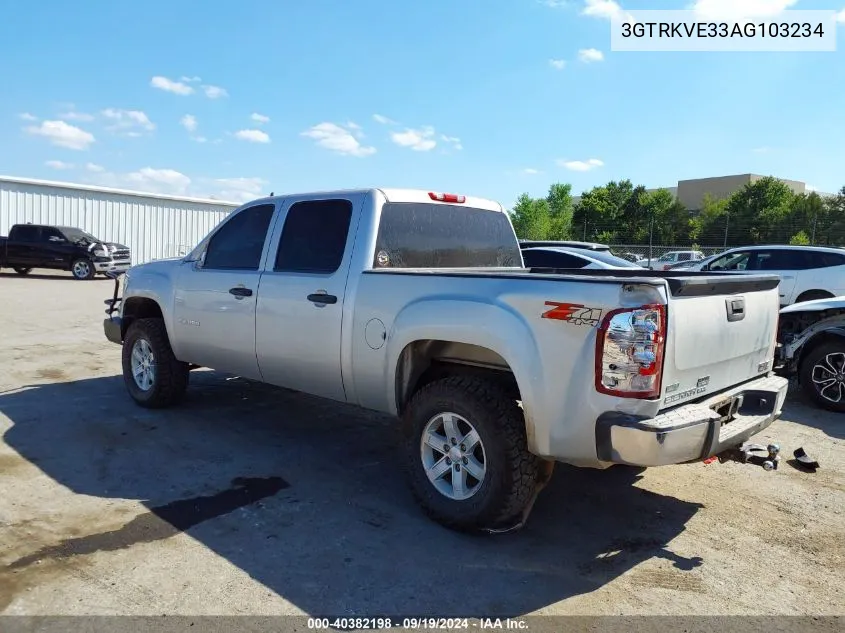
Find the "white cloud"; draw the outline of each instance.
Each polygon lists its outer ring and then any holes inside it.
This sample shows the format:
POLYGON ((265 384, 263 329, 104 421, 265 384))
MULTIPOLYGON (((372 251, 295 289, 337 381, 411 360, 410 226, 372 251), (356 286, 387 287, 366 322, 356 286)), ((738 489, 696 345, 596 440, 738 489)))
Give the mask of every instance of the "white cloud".
POLYGON ((19 114, 19 118, 25 121, 33 122, 38 120, 38 118, 31 114, 26 112, 19 114))
POLYGON ((183 173, 170 169, 155 169, 150 167, 146 167, 134 172, 130 173, 125 176, 126 181, 146 191, 151 191, 161 193, 165 193, 184 194, 191 183, 191 179, 183 173))
POLYGON ((616 19, 620 19, 623 14, 623 10, 619 4, 613 0, 585 0, 581 15, 611 20, 616 19))
POLYGON ((104 167, 101 166, 97 164, 92 163, 88 162, 85 167, 88 171, 96 173, 100 173, 105 171, 104 167))
POLYGON ((524 168, 521 173, 528 175, 536 175, 542 173, 541 171, 534 168, 524 168))
POLYGON ((229 96, 227 91, 221 87, 210 85, 204 85, 203 88, 206 96, 210 99, 216 99, 229 96))
POLYGON ((137 137, 142 136, 141 130, 149 132, 154 130, 155 126, 143 111, 108 108, 101 112, 102 116, 114 123, 106 128, 113 132, 121 132, 130 137, 137 137))
POLYGON ((744 0, 740 2, 736 0, 696 0, 691 8, 703 19, 721 19, 728 20, 732 19, 774 17, 796 4, 798 0, 744 0))
POLYGON ((604 60, 604 56, 602 52, 594 48, 587 49, 582 49, 578 51, 578 57, 580 61, 584 63, 588 63, 599 62, 604 60))
POLYGON ((58 160, 49 160, 45 162, 45 165, 53 169, 60 170, 64 170, 73 169, 74 167, 73 163, 68 163, 58 160))
POLYGON ((452 137, 445 135, 441 135, 441 140, 446 143, 451 144, 455 150, 462 150, 463 148, 460 138, 456 137, 452 137))
POLYGON ((82 122, 89 122, 94 120, 95 118, 93 115, 85 113, 73 111, 69 111, 60 115, 62 119, 64 119, 82 122))
POLYGON ((836 20, 837 22, 845 24, 845 7, 844 9, 837 13, 836 16, 836 20))
POLYGON ((400 146, 409 148, 415 151, 429 151, 438 145, 434 139, 435 131, 433 127, 429 126, 424 126, 423 128, 417 129, 406 128, 404 132, 391 132, 391 141, 400 146))
POLYGON ((818 188, 812 185, 808 184, 805 185, 805 190, 810 193, 819 191, 818 190, 818 188))
POLYGON ((251 118, 254 121, 260 124, 264 124, 270 122, 270 117, 257 113, 252 113, 251 118))
POLYGON ((180 119, 180 123, 187 131, 192 132, 196 130, 197 126, 197 120, 195 116, 187 114, 180 119))
POLYGON ((568 161, 558 160, 557 164, 571 171, 586 172, 602 166, 605 164, 599 159, 592 158, 585 161, 575 160, 577 161, 568 161))
POLYGON ((561 70, 565 68, 567 61, 560 59, 550 59, 549 62, 550 66, 557 70, 561 70))
POLYGON ((184 96, 192 94, 194 92, 194 88, 185 83, 174 81, 162 76, 154 76, 151 80, 150 85, 155 88, 176 94, 184 96))
POLYGON ((563 7, 568 6, 570 0, 537 0, 542 4, 548 7, 553 8, 559 8, 563 7))
POLYGON ((38 126, 30 126, 24 129, 26 132, 33 135, 41 136, 49 140, 52 144, 70 149, 79 150, 87 150, 91 144, 95 142, 95 137, 90 133, 60 120, 58 121, 44 121, 38 126))
POLYGON ((365 157, 376 153, 376 147, 362 145, 352 132, 345 127, 331 122, 322 122, 301 133, 301 135, 315 140, 318 145, 333 152, 343 155, 349 155, 359 157, 365 157))
POLYGON ((396 125, 397 122, 383 115, 379 114, 373 114, 373 119, 377 122, 384 125, 396 125))
POLYGON ((262 178, 252 177, 239 177, 237 178, 225 178, 215 179, 214 183, 218 190, 213 195, 222 199, 245 202, 268 195, 264 193, 268 182, 262 178))
POLYGON ((196 76, 191 77, 187 76, 182 76, 181 78, 180 76, 180 81, 187 83, 197 83, 201 82, 201 78, 196 76))
POLYGON ((241 140, 257 143, 270 143, 270 138, 268 134, 260 130, 254 129, 244 129, 236 132, 234 136, 241 140))

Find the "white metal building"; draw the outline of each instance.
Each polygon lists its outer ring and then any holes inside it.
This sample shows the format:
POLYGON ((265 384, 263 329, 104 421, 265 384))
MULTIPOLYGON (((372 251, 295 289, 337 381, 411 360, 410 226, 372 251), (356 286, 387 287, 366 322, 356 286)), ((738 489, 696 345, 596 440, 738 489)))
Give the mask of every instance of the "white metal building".
POLYGON ((77 184, 0 176, 0 235, 7 235, 11 226, 17 223, 47 224, 80 228, 105 241, 121 243, 130 247, 133 265, 157 259, 180 256, 187 253, 239 204, 233 202, 161 195, 77 184))

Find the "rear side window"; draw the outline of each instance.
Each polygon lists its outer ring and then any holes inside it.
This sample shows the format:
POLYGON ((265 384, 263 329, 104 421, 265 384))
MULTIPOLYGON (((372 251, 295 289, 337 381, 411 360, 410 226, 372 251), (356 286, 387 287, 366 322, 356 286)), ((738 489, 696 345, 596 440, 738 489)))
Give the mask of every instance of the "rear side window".
POLYGON ((9 238, 15 241, 28 242, 35 242, 39 240, 40 228, 41 227, 29 225, 17 225, 10 233, 9 238))
POLYGON ((812 268, 822 268, 836 266, 845 265, 845 254, 829 252, 817 251, 815 252, 808 252, 812 263, 812 268))
POLYGON ((522 251, 525 267, 530 268, 568 268, 577 269, 584 268, 589 262, 584 259, 568 253, 542 250, 533 250, 529 249, 522 251))
POLYGON ((244 209, 233 216, 212 236, 208 245, 202 267, 206 269, 229 270, 258 270, 267 232, 274 210, 274 204, 264 204, 244 209))
POLYGON ((521 267, 522 263, 517 240, 505 213, 480 209, 430 203, 385 203, 382 210, 373 264, 373 268, 521 267))
POLYGON ((287 214, 277 253, 274 270, 278 272, 299 272, 329 274, 334 273, 340 266, 345 250, 352 214, 352 203, 345 199, 329 199, 297 202, 292 205, 287 214))
POLYGON ((754 269, 775 271, 784 270, 801 270, 813 267, 808 251, 798 250, 774 249, 772 250, 762 250, 757 252, 757 257, 754 269))

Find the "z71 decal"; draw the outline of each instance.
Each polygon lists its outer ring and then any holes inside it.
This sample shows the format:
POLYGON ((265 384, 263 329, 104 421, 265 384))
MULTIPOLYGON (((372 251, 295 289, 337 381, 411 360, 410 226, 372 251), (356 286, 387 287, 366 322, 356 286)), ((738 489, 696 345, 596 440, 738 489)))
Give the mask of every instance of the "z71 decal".
POLYGON ((599 323, 602 313, 601 309, 587 307, 580 304, 562 303, 546 301, 545 305, 552 308, 541 314, 542 318, 559 320, 569 322, 575 325, 587 325, 595 328, 599 323))

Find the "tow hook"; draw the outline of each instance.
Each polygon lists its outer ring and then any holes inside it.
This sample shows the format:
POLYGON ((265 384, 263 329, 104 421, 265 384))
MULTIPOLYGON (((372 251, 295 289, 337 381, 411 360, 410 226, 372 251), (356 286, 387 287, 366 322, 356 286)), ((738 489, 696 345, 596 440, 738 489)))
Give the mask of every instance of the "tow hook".
POLYGON ((728 461, 734 461, 745 464, 752 464, 760 466, 768 471, 777 470, 781 459, 780 454, 780 446, 777 444, 770 444, 766 446, 751 443, 747 443, 738 447, 725 451, 718 456, 720 463, 724 463, 728 461), (765 452, 765 456, 760 454, 765 452))

